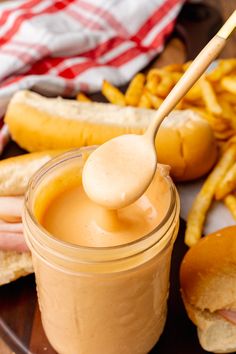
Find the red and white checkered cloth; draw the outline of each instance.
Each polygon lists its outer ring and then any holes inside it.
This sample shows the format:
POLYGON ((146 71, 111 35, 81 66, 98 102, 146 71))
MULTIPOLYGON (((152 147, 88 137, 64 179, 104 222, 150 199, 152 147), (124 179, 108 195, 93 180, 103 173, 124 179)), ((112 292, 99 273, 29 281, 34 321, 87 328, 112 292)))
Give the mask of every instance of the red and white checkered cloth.
POLYGON ((3 115, 10 98, 19 89, 31 88, 41 93, 53 95, 71 96, 80 90, 90 92, 99 90, 104 79, 117 85, 121 85, 129 81, 134 74, 148 64, 153 57, 163 49, 164 40, 171 32, 184 0, 26 0, 17 0, 0 4, 0 116, 3 115))

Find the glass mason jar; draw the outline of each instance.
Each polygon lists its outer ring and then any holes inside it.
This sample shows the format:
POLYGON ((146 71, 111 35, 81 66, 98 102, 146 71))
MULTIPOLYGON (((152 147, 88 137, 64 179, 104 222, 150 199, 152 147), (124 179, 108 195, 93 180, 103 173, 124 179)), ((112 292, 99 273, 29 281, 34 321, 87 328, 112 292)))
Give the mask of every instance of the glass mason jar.
POLYGON ((54 180, 59 188, 63 188, 64 179, 62 174, 69 172, 81 179, 81 173, 85 160, 94 147, 88 147, 66 153, 52 160, 36 173, 30 181, 27 193, 23 218, 24 231, 27 243, 31 251, 36 280, 38 298, 44 330, 52 346, 60 354, 144 354, 151 350, 159 338, 163 330, 166 318, 169 286, 169 273, 172 249, 178 231, 179 221, 179 198, 171 179, 167 177, 171 197, 169 208, 163 220, 153 231, 141 238, 130 243, 118 246, 99 248, 77 246, 57 239, 49 233, 40 225, 36 216, 36 207, 39 202, 43 204, 47 194, 51 194, 50 183, 54 180))

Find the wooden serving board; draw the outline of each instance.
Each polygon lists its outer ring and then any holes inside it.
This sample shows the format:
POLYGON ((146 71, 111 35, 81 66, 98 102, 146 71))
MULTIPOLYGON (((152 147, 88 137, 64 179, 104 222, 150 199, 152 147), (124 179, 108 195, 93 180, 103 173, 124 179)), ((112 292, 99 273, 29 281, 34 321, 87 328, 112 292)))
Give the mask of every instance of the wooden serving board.
MULTIPOLYGON (((9 346, 14 354, 56 354, 48 342, 42 327, 36 294, 34 276, 31 275, 10 284, 0 287, 0 336, 9 346)), ((188 319, 185 312, 180 295, 179 286, 179 268, 181 260, 186 250, 183 240, 185 227, 185 223, 181 221, 179 234, 174 249, 172 261, 171 276, 171 282, 167 322, 165 328, 164 332, 159 341, 150 353, 167 354, 196 354, 207 353, 201 349, 198 342, 195 328, 188 319)), ((177 23, 177 36, 182 38, 186 45, 186 53, 184 56, 184 60, 192 59, 206 43, 217 30, 221 23, 221 18, 216 10, 202 5, 190 5, 188 4, 182 12, 177 23)), ((167 46, 167 49, 161 57, 151 65, 158 66, 173 62, 173 48, 167 46)), ((16 155, 24 152, 13 143, 10 143, 5 152, 3 158, 16 155)), ((96 99, 101 100, 101 96, 95 95, 96 99)), ((6 353, 0 350, 0 354, 6 354, 6 353)))

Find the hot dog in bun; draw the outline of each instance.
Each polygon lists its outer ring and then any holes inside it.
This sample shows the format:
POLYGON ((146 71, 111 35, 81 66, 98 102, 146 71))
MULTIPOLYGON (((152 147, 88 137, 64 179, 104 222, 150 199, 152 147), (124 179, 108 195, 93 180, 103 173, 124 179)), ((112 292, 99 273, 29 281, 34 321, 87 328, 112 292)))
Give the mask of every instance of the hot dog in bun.
POLYGON ((30 177, 45 163, 63 151, 56 151, 51 151, 32 153, 10 158, 0 161, 0 285, 5 284, 18 278, 33 272, 31 256, 23 236, 22 219, 23 197, 30 177))
MULTIPOLYGON (((142 134, 155 116, 155 110, 132 107, 123 107, 107 103, 81 102, 60 98, 47 98, 31 91, 19 91, 13 97, 6 112, 5 121, 9 128, 12 138, 23 148, 29 151, 41 151, 49 149, 67 149, 90 145, 96 145, 101 144, 116 136, 129 133, 142 134)), ((207 121, 202 118, 199 114, 190 110, 174 111, 165 119, 158 132, 156 140, 158 159, 160 163, 170 165, 172 179, 181 181, 195 179, 204 175, 213 167, 217 157, 217 148, 212 129, 207 121)))

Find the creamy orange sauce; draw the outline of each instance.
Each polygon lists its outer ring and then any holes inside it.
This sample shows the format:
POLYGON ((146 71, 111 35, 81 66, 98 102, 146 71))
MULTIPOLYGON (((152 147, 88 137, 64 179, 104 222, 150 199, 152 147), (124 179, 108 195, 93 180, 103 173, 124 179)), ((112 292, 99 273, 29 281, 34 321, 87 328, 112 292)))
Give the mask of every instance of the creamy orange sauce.
POLYGON ((144 135, 127 134, 111 139, 93 151, 87 160, 84 167, 82 177, 84 189, 90 199, 100 205, 110 209, 117 209, 125 207, 136 201, 146 191, 152 180, 156 169, 157 163, 156 151, 152 140, 144 135))
POLYGON ((168 209, 170 202, 170 196, 169 185, 167 181, 163 176, 163 171, 158 170, 151 184, 145 193, 134 203, 124 208, 117 210, 108 210, 96 204, 89 199, 84 190, 81 184, 70 187, 55 196, 48 204, 41 218, 40 223, 53 235, 59 239, 67 242, 83 246, 98 247, 106 247, 124 244, 131 242, 140 238, 154 230, 164 217, 168 209))

